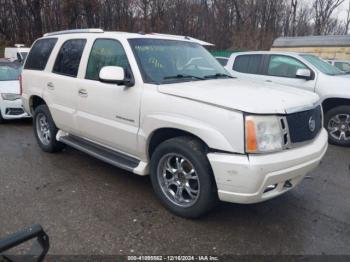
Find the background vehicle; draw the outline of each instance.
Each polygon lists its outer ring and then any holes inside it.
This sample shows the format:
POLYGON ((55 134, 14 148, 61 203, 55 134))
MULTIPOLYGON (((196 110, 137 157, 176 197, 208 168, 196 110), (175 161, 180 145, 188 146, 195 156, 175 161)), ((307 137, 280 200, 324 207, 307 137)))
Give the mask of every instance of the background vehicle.
POLYGON ((227 57, 216 57, 216 58, 218 61, 222 66, 226 66, 228 62, 229 58, 227 57))
POLYGON ((313 93, 287 87, 283 90, 267 84, 263 85, 232 78, 211 54, 201 45, 186 37, 178 38, 148 34, 139 34, 116 32, 105 32, 99 29, 87 29, 47 34, 33 44, 22 73, 23 89, 22 99, 26 110, 34 115, 34 132, 40 147, 46 152, 56 152, 69 145, 111 164, 139 175, 150 175, 154 191, 164 206, 176 214, 185 217, 197 217, 208 211, 220 200, 237 203, 257 203, 277 196, 288 191, 302 181, 304 175, 316 167, 327 150, 327 134, 322 125, 322 114, 318 96, 313 93))
POLYGON ((24 110, 22 104, 20 92, 20 84, 19 77, 22 69, 22 65, 15 62, 11 62, 0 60, 0 123, 6 120, 24 118, 29 116, 24 110))
POLYGON ((336 67, 342 71, 346 73, 350 73, 350 61, 342 60, 327 60, 327 62, 336 67))
POLYGON ((16 61, 20 62, 20 63, 24 62, 24 61, 28 54, 30 50, 30 48, 26 48, 23 44, 16 44, 15 47, 6 47, 4 52, 4 56, 5 58, 10 60, 11 62, 16 61))
POLYGON ((313 55, 300 53, 286 52, 277 52, 268 51, 264 52, 256 52, 236 53, 231 56, 226 68, 232 75, 240 78, 249 79, 256 81, 282 84, 286 86, 290 86, 317 93, 320 97, 322 102, 325 118, 325 126, 328 130, 330 142, 337 145, 350 146, 350 78, 342 71, 323 60, 313 55))

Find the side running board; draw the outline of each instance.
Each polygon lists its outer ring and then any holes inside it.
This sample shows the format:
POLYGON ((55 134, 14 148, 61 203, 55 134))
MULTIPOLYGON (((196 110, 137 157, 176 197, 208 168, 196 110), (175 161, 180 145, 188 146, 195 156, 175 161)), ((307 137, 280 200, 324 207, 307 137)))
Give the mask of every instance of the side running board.
POLYGON ((66 135, 68 136, 63 136, 59 137, 59 141, 65 144, 74 148, 90 155, 105 162, 115 166, 132 172, 139 164, 140 160, 112 150, 96 144, 87 140, 70 135, 66 135))

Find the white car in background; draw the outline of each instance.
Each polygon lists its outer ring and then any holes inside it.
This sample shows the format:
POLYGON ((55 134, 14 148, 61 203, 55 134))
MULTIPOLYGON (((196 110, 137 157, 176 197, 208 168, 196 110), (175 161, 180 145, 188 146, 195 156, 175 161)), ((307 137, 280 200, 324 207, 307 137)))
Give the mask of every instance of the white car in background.
POLYGON ((316 56, 302 53, 284 52, 263 51, 261 52, 245 52, 232 54, 226 67, 225 68, 235 77, 257 81, 264 83, 275 83, 298 88, 317 93, 320 97, 322 102, 324 114, 324 122, 329 134, 329 142, 333 144, 344 146, 350 146, 350 79, 349 75, 316 56))
POLYGON ((30 116, 26 113, 25 114, 22 104, 20 92, 20 88, 19 77, 21 72, 22 66, 18 63, 10 62, 2 60, 0 62, 0 124, 5 120, 25 118, 30 116))
POLYGON ((348 60, 327 60, 327 62, 348 74, 350 73, 350 61, 348 60))
POLYGON ((21 63, 25 60, 30 50, 30 48, 26 47, 22 44, 16 44, 15 47, 6 47, 4 51, 4 58, 8 59, 11 62, 17 61, 21 63))

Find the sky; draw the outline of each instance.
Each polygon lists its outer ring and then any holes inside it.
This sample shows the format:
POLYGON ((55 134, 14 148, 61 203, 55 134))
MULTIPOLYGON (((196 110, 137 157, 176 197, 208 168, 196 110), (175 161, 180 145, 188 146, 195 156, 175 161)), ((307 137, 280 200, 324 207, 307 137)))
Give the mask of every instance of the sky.
POLYGON ((341 20, 345 20, 347 15, 347 10, 349 7, 349 2, 350 0, 345 0, 345 2, 339 7, 337 11, 335 11, 334 15, 339 17, 341 20))

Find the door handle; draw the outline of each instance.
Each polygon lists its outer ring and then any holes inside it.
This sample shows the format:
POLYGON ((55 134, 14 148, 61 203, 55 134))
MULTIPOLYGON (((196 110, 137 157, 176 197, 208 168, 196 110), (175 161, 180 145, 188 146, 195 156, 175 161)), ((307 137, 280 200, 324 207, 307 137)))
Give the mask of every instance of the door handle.
POLYGON ((86 89, 79 89, 78 93, 79 95, 79 96, 83 97, 87 97, 88 95, 88 93, 86 89))
POLYGON ((48 82, 47 84, 47 88, 50 90, 54 90, 55 88, 54 84, 52 82, 48 82))
POLYGON ((264 82, 272 83, 272 80, 267 80, 264 82))

